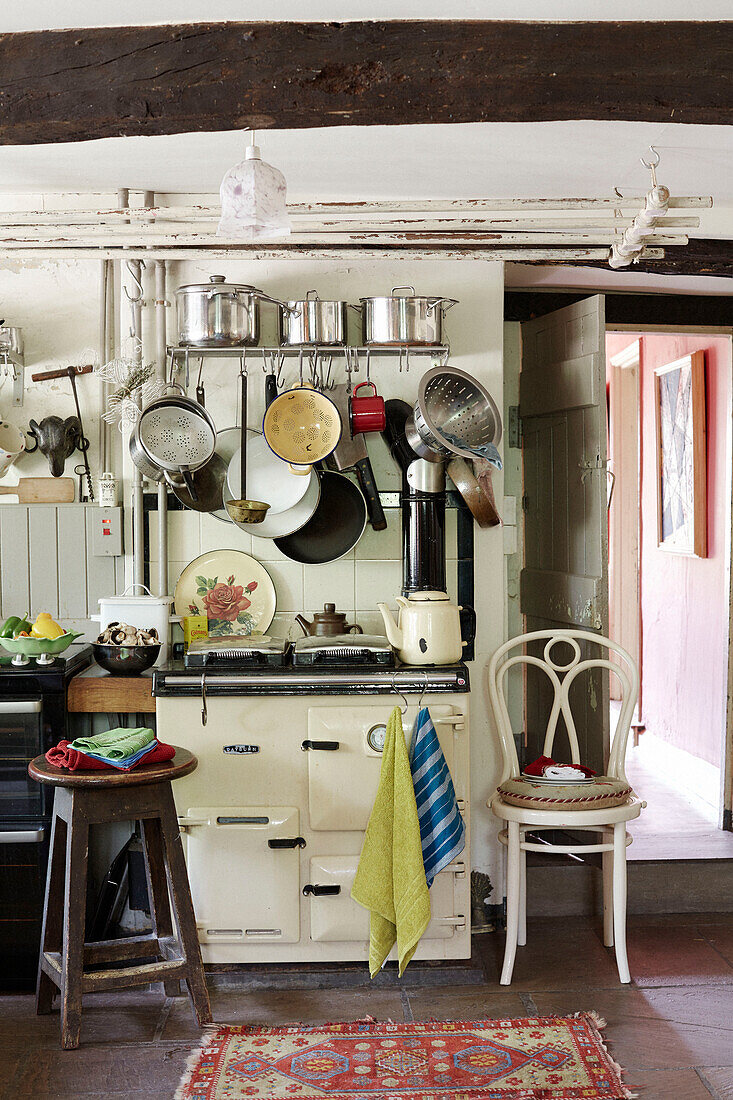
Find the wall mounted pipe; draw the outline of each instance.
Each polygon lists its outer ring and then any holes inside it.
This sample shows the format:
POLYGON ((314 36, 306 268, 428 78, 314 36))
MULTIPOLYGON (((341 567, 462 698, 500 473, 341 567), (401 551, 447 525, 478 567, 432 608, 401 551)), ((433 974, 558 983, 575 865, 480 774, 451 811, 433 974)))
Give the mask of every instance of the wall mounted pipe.
MULTIPOLYGON (((165 382, 167 354, 167 333, 166 329, 167 315, 166 287, 167 265, 165 261, 155 261, 155 334, 156 372, 159 379, 165 382)), ((159 550, 158 573, 158 596, 168 595, 168 544, 167 487, 163 481, 158 485, 158 544, 159 550)))

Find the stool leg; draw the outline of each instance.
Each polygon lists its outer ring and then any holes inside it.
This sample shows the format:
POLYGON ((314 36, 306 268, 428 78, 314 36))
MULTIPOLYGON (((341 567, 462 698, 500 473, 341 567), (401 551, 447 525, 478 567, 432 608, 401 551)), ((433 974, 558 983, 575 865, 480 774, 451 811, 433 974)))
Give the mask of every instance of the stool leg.
POLYGON ((61 1039, 63 1049, 74 1049, 78 1047, 81 1022, 84 944, 85 940, 87 867, 89 826, 80 806, 79 797, 76 791, 71 792, 71 810, 67 832, 65 900, 64 910, 61 997, 61 1039))
MULTIPOLYGON (((147 881, 151 910, 151 917, 154 935, 159 938, 171 937, 173 933, 173 926, 166 873, 165 856, 160 820, 155 818, 141 820, 147 881)), ((183 994, 180 981, 169 981, 164 983, 165 994, 169 997, 178 997, 183 994)))
MULTIPOLYGON (((602 856, 603 902, 603 942, 606 947, 612 947, 614 943, 613 922, 613 851, 603 851, 602 856)), ((603 829, 603 843, 608 843, 612 841, 613 833, 611 829, 603 829)))
POLYGON ((626 944, 627 869, 626 862, 626 822, 618 822, 614 827, 613 878, 613 904, 615 951, 620 981, 625 984, 631 981, 627 957, 626 944))
POLYGON ((212 1022, 212 1017, 190 889, 172 792, 169 784, 165 793, 161 793, 161 815, 160 819, 165 849, 170 885, 181 943, 188 967, 186 979, 198 1024, 202 1026, 212 1022))
POLYGON ((36 1014, 47 1014, 51 1012, 53 1001, 57 991, 57 987, 42 969, 41 962, 45 951, 62 953, 64 890, 65 849, 66 845, 66 822, 54 813, 49 849, 49 857, 40 948, 36 995, 36 1014))
POLYGON ((500 985, 510 985, 516 953, 519 921, 521 860, 520 843, 520 828, 518 822, 508 821, 507 826, 507 920, 505 952, 500 985))

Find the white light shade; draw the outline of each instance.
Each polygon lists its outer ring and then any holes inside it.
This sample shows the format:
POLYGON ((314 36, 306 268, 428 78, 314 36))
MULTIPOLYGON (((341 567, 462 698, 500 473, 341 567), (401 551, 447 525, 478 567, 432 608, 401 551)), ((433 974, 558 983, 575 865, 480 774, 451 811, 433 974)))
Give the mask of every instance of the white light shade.
POLYGON ((282 172, 260 159, 259 147, 251 145, 246 148, 245 159, 233 167, 225 174, 220 188, 221 206, 221 216, 217 231, 218 236, 247 240, 280 237, 290 235, 290 222, 286 207, 286 182, 282 172))

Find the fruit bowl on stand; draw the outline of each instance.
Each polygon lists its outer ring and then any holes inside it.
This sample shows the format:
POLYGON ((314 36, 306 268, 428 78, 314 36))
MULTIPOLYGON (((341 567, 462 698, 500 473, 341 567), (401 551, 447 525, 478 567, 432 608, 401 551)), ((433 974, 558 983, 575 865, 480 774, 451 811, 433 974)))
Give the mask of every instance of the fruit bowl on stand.
POLYGON ((35 658, 38 665, 48 665, 54 662, 55 657, 65 651, 74 640, 82 636, 81 632, 68 631, 54 639, 32 637, 0 638, 0 644, 4 649, 13 654, 11 664, 15 666, 23 666, 29 664, 31 658, 35 658))

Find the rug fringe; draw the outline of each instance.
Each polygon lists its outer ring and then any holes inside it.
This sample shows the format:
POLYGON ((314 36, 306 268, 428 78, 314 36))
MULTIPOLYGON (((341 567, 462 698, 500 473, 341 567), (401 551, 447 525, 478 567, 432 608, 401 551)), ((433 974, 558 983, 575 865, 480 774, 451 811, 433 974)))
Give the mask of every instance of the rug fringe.
POLYGON ((589 1020, 596 1033, 597 1039, 608 1059, 612 1067, 618 1075, 623 1092, 622 1096, 624 1100, 638 1100, 640 1094, 632 1092, 626 1088, 622 1080, 626 1071, 613 1057, 610 1053, 605 1039, 601 1033, 601 1029, 605 1028, 607 1024, 606 1020, 593 1010, 586 1012, 580 1012, 573 1014, 576 1018, 585 1018, 589 1020))
POLYGON ((187 1100, 186 1094, 192 1078, 198 1064, 212 1038, 224 1025, 214 1023, 202 1026, 202 1036, 200 1041, 192 1050, 187 1058, 185 1068, 173 1097, 173 1100, 187 1100))

